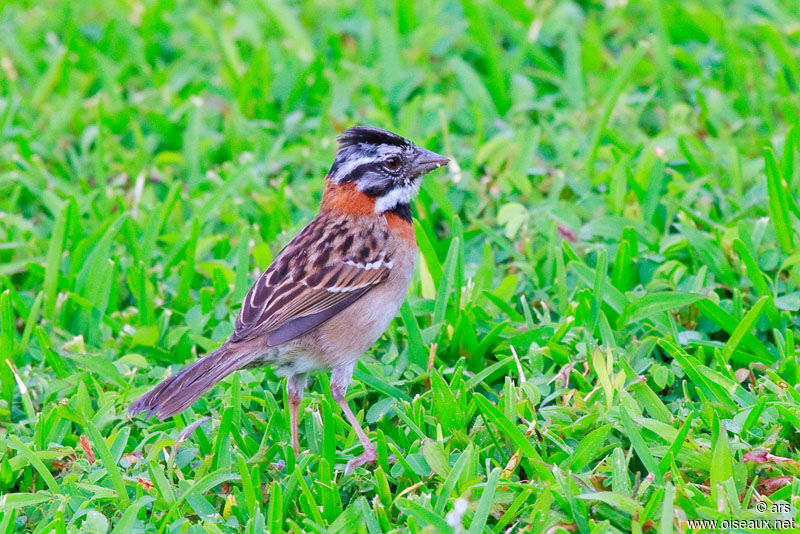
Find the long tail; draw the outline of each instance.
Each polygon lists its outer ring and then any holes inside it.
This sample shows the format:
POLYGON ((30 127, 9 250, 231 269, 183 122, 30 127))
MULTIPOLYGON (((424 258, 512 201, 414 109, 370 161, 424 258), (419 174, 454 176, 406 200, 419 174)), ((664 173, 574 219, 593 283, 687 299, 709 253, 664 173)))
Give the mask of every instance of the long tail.
POLYGON ((131 415, 144 411, 150 416, 154 415, 163 420, 186 409, 204 393, 228 375, 248 364, 257 356, 246 343, 234 343, 226 342, 221 347, 172 376, 165 379, 150 391, 139 398, 129 406, 128 411, 131 415))

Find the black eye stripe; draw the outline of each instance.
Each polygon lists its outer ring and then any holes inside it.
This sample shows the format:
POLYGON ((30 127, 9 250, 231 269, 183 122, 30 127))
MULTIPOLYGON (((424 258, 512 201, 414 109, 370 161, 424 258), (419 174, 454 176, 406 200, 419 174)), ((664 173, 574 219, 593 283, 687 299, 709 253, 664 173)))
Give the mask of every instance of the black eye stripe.
POLYGON ((389 193, 392 190, 396 188, 395 183, 389 180, 382 180, 382 181, 374 183, 369 184, 360 190, 365 194, 371 197, 379 197, 389 193))
POLYGON ((385 175, 385 171, 382 171, 382 162, 369 162, 358 166, 352 170, 349 174, 340 179, 340 183, 347 183, 356 182, 362 178, 366 173, 372 171, 375 175, 375 179, 359 185, 362 192, 373 197, 382 196, 395 188, 395 183, 393 179, 385 175))
MULTIPOLYGON (((370 161, 369 163, 365 163, 358 166, 353 169, 346 175, 339 177, 338 180, 341 183, 347 183, 355 181, 362 177, 369 169, 375 167, 375 163, 370 161)), ((330 174, 335 175, 338 171, 338 161, 331 170, 330 174)))

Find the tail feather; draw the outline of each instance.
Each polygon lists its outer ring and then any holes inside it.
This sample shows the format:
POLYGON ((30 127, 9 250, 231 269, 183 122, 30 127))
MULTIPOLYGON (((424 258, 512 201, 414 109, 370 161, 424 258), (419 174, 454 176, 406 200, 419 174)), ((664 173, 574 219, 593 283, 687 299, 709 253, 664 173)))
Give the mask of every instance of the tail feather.
POLYGON ((231 343, 227 342, 218 349, 183 369, 176 374, 165 379, 150 391, 132 403, 128 409, 130 416, 145 411, 148 417, 154 415, 163 420, 186 409, 204 393, 229 374, 243 367, 252 361, 258 355, 249 350, 246 343, 231 343))

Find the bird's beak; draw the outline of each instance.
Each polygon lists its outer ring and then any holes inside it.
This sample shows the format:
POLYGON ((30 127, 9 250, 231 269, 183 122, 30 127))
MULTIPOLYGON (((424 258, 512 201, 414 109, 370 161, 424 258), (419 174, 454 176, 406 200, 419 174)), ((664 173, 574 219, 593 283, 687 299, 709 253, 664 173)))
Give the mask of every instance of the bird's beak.
POLYGON ((420 147, 417 147, 417 154, 414 160, 414 173, 418 175, 425 174, 439 167, 446 165, 449 161, 449 159, 436 153, 420 147))

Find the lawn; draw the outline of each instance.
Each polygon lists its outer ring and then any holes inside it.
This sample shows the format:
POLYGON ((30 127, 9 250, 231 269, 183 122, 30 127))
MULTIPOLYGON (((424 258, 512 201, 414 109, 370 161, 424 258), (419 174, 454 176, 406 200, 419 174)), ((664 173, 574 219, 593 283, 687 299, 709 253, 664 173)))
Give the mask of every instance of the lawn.
POLYGON ((0 7, 0 533, 411 532, 684 532, 694 519, 792 519, 800 506, 800 115, 800 11, 795 0, 588 0, 579 2, 467 0, 348 2, 107 0, 80 2, 11 0, 0 7), (291 451, 285 385, 269 368, 238 371, 183 413, 163 422, 128 417, 126 406, 164 377, 213 349, 230 334, 242 297, 277 252, 316 212, 339 132, 358 123, 388 128, 454 160, 427 177, 413 211, 420 255, 408 299, 387 332, 359 363, 347 398, 378 448, 378 462, 345 477, 344 465, 362 449, 328 390, 328 375, 316 374, 301 405, 300 456, 291 451))

